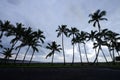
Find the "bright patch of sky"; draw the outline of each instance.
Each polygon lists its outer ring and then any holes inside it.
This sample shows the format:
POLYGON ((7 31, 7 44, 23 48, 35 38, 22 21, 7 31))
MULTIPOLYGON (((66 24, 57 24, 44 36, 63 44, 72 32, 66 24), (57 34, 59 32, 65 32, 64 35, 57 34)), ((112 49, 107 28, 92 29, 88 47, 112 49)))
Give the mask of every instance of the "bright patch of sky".
MULTIPOLYGON (((58 25, 66 24, 69 28, 72 27, 76 27, 80 30, 91 32, 89 31, 93 29, 98 29, 92 27, 92 24, 88 24, 89 17, 87 16, 91 13, 92 13, 98 9, 104 10, 108 11, 107 12, 106 18, 108 18, 108 21, 101 22, 102 29, 103 28, 108 28, 115 31, 119 33, 120 31, 120 15, 119 17, 120 11, 120 4, 119 6, 120 0, 1 0, 0 3, 0 20, 10 20, 11 22, 12 23, 21 22, 26 25, 25 26, 29 27, 30 26, 35 29, 39 29, 43 30, 46 37, 46 42, 52 41, 55 40, 60 44, 61 44, 61 38, 57 38, 56 35, 58 34, 54 31, 58 28, 58 25)), ((70 39, 66 38, 65 39, 65 46, 66 50, 65 50, 68 63, 70 60, 71 62, 72 54, 72 47, 70 41, 70 39)), ((44 49, 41 49, 40 53, 35 55, 34 60, 43 61, 50 61, 49 59, 45 59, 45 55, 47 55, 48 52, 44 49), (42 54, 43 52, 44 54, 42 54)), ((89 43, 87 46, 88 55, 90 60, 92 61, 95 56, 94 50, 91 47, 92 44, 89 43)), ((76 46, 75 53, 75 61, 79 61, 79 55, 77 47, 76 46)), ((56 55, 55 61, 62 61, 62 54, 56 54, 55 57, 56 55)), ((100 60, 103 60, 103 57, 101 57, 100 60)), ((82 56, 86 59, 84 56, 84 52, 82 56)), ((22 58, 20 57, 19 57, 20 59, 22 58)), ((29 59, 29 56, 28 57, 29 59)))

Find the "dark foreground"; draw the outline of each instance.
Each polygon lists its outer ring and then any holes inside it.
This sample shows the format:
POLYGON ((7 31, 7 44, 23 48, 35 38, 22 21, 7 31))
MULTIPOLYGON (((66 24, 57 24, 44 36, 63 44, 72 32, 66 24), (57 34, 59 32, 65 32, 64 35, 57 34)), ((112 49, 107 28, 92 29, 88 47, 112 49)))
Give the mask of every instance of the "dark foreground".
POLYGON ((0 68, 0 80, 120 80, 120 70, 111 69, 105 68, 0 68))

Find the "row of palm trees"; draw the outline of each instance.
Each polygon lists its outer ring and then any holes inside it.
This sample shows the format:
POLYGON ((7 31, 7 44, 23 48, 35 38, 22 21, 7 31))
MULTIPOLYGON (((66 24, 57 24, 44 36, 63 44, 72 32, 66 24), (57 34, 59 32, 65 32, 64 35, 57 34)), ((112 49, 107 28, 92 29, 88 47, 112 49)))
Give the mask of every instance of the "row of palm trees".
MULTIPOLYGON (((98 30, 91 30, 91 32, 89 33, 84 31, 80 31, 75 27, 71 27, 70 29, 65 25, 58 26, 58 29, 56 30, 57 34, 57 37, 60 37, 61 35, 62 43, 62 49, 59 44, 58 44, 54 41, 50 43, 45 47, 50 50, 50 52, 46 57, 46 58, 52 56, 52 60, 51 62, 53 63, 54 56, 55 52, 59 52, 62 50, 63 55, 64 59, 64 65, 66 64, 66 60, 64 44, 64 37, 72 38, 71 39, 71 43, 73 47, 73 53, 72 60, 72 64, 74 64, 75 55, 75 51, 74 51, 76 44, 78 45, 79 55, 81 65, 83 63, 83 59, 81 49, 81 45, 83 45, 86 59, 88 63, 90 62, 88 56, 88 54, 86 48, 86 43, 92 42, 93 44, 93 49, 95 50, 96 56, 94 62, 94 63, 98 62, 98 57, 101 51, 106 62, 108 62, 108 61, 103 49, 103 46, 105 46, 108 48, 110 56, 114 64, 115 62, 115 50, 118 54, 119 57, 120 46, 119 48, 119 45, 120 35, 117 33, 107 29, 101 29, 100 21, 104 20, 108 20, 107 19, 103 17, 106 15, 106 11, 102 11, 98 10, 97 11, 89 15, 90 19, 91 18, 88 22, 88 23, 92 23, 93 21, 93 27, 99 27, 98 28, 98 30), (96 25, 97 23, 97 26, 96 25)), ((16 23, 16 25, 15 26, 8 21, 2 22, 1 20, 0 23, 0 43, 2 43, 2 37, 5 36, 11 39, 10 43, 11 47, 7 48, 0 44, 0 47, 4 49, 3 50, 1 53, 5 55, 5 59, 8 60, 14 53, 12 52, 17 51, 15 54, 15 58, 14 62, 15 64, 21 49, 27 47, 24 57, 22 61, 23 64, 24 62, 29 50, 32 49, 33 51, 29 62, 30 64, 32 60, 35 53, 39 51, 38 47, 41 47, 44 42, 45 38, 44 34, 43 36, 43 31, 39 30, 37 31, 33 31, 31 27, 23 27, 25 26, 21 23, 16 23)))
POLYGON ((27 46, 28 47, 25 53, 24 57, 22 61, 22 63, 24 63, 26 56, 30 48, 33 50, 32 55, 29 62, 30 64, 33 58, 34 54, 34 53, 39 51, 38 48, 38 47, 42 45, 42 43, 44 43, 45 36, 44 36, 42 31, 41 30, 35 31, 33 31, 31 27, 26 28, 22 23, 16 23, 16 25, 15 26, 8 21, 2 22, 1 20, 0 23, 0 33, 1 31, 0 35, 0 39, 1 41, 3 40, 2 37, 4 37, 4 36, 9 39, 11 39, 10 42, 10 47, 6 48, 7 47, 3 47, 5 46, 1 44, 1 48, 3 48, 3 51, 1 53, 6 56, 4 57, 6 61, 14 54, 15 54, 15 58, 14 62, 15 64, 18 57, 19 52, 20 54, 21 49, 27 46), (17 51, 16 53, 12 53, 16 51, 17 51))

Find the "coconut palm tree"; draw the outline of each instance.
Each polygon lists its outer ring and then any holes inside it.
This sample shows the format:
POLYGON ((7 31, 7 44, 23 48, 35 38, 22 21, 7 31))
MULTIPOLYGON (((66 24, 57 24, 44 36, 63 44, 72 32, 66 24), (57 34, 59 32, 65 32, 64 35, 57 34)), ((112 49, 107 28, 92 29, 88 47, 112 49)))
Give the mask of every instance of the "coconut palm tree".
POLYGON ((24 57, 22 61, 22 63, 24 63, 26 56, 31 46, 31 45, 33 38, 32 32, 33 34, 33 32, 31 27, 30 27, 26 30, 25 30, 22 41, 22 44, 20 45, 28 46, 28 47, 25 53, 24 57))
MULTIPOLYGON (((97 48, 98 46, 98 52, 94 61, 95 64, 96 61, 98 56, 100 51, 101 51, 103 55, 106 62, 108 62, 104 52, 102 48, 102 46, 107 46, 107 41, 105 40, 106 32, 109 30, 107 29, 103 29, 103 31, 102 29, 100 33, 99 31, 96 35, 96 42, 94 43, 94 47, 92 48, 97 48)), ((110 55, 111 55, 111 54, 110 53, 110 55)))
POLYGON ((31 47, 33 50, 33 51, 30 61, 29 62, 30 64, 32 60, 35 52, 36 50, 38 52, 39 51, 37 47, 37 46, 41 46, 41 44, 39 44, 41 40, 42 43, 44 43, 45 36, 44 36, 42 31, 40 30, 37 31, 34 31, 33 34, 33 39, 31 41, 31 47))
MULTIPOLYGON (((70 37, 72 34, 72 39, 74 39, 76 35, 77 36, 79 34, 79 30, 77 28, 73 27, 71 27, 71 29, 67 32, 69 33, 68 36, 70 37)), ((71 66, 74 62, 74 43, 75 45, 74 41, 72 44, 73 46, 73 54, 72 63, 71 66)), ((70 41, 72 42, 72 40, 70 41)))
MULTIPOLYGON (((10 32, 9 30, 6 35, 7 37, 12 36, 16 36, 11 40, 10 44, 11 42, 12 46, 11 48, 14 48, 17 42, 22 40, 24 32, 25 32, 25 28, 24 28, 22 23, 16 23, 16 27, 12 27, 10 32)), ((16 54, 14 62, 14 64, 17 58, 21 48, 19 48, 17 53, 16 54)), ((18 48, 17 46, 16 49, 18 48)), ((19 45, 18 44, 18 46, 19 46, 19 45)))
POLYGON ((81 43, 83 43, 84 47, 84 49, 87 61, 89 64, 89 61, 86 49, 86 42, 88 37, 88 33, 84 31, 81 31, 80 34, 81 39, 81 43))
POLYGON ((48 45, 47 44, 46 48, 52 51, 45 57, 48 58, 46 57, 51 57, 52 55, 52 59, 51 63, 53 64, 53 61, 55 52, 61 52, 59 51, 63 49, 59 47, 61 46, 59 44, 58 46, 54 40, 51 44, 49 42, 48 45))
MULTIPOLYGON (((88 40, 86 41, 90 41, 91 40, 93 44, 94 46, 94 44, 96 40, 97 35, 96 37, 97 31, 95 30, 94 32, 92 29, 90 33, 88 33, 88 40)), ((95 53, 97 57, 97 52, 95 47, 95 53)), ((97 62, 98 64, 98 60, 97 58, 97 62)))
POLYGON ((107 18, 102 17, 106 15, 106 11, 101 11, 98 9, 97 11, 92 14, 88 14, 90 15, 88 16, 92 18, 87 22, 89 23, 93 22, 93 25, 95 28, 97 23, 99 33, 101 29, 100 22, 100 21, 105 20, 107 20, 107 18))
POLYGON ((72 44, 75 43, 73 44, 78 44, 79 53, 81 65, 84 65, 81 63, 83 63, 82 59, 82 55, 80 46, 81 42, 81 38, 80 35, 76 35, 78 36, 74 36, 76 37, 72 39, 72 44))
POLYGON ((31 57, 29 63, 30 64, 33 58, 35 51, 38 52, 40 51, 38 50, 37 46, 41 46, 42 45, 38 44, 40 42, 36 39, 35 39, 33 40, 32 41, 31 47, 33 50, 33 52, 31 57))
POLYGON ((12 52, 13 49, 9 48, 4 48, 3 52, 0 53, 4 55, 5 62, 6 64, 11 56, 12 58, 13 53, 12 52))
MULTIPOLYGON (((113 65, 115 62, 115 51, 114 53, 115 49, 117 52, 117 44, 120 39, 119 34, 110 30, 106 32, 105 39, 108 43, 109 41, 108 45, 109 43, 110 51, 112 51, 113 57, 112 56, 113 60, 113 65)), ((119 56, 119 53, 118 54, 119 56)))
POLYGON ((64 60, 64 66, 65 64, 66 60, 65 62, 65 57, 64 44, 64 35, 67 36, 68 30, 67 25, 62 25, 57 27, 59 28, 55 31, 58 32, 57 37, 63 36, 62 37, 62 48, 64 60))
POLYGON ((0 39, 1 39, 3 35, 7 36, 5 35, 9 32, 13 33, 11 32, 13 27, 15 27, 9 22, 11 21, 6 21, 4 22, 0 21, 0 32, 1 30, 0 39))

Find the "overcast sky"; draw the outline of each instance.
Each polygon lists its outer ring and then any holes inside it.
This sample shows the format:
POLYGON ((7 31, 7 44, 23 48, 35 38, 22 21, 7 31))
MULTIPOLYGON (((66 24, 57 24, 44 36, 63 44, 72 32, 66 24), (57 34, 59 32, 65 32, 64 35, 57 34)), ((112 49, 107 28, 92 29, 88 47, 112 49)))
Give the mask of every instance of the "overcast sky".
MULTIPOLYGON (((92 27, 92 24, 88 24, 89 17, 87 16, 91 13, 92 13, 98 9, 104 10, 107 11, 106 19, 107 17, 108 21, 101 22, 102 29, 103 28, 108 28, 114 31, 119 33, 120 31, 120 15, 119 17, 120 11, 120 0, 0 0, 0 20, 9 20, 12 22, 10 23, 22 22, 26 26, 30 27, 29 26, 35 29, 40 29, 45 32, 44 33, 46 37, 46 42, 52 41, 55 40, 60 44, 61 42, 61 38, 57 38, 56 35, 57 35, 55 31, 58 27, 58 25, 66 24, 69 28, 72 27, 77 27, 79 30, 88 31, 88 32, 93 29, 97 29, 92 27)), ((70 46, 70 39, 65 38, 65 43, 66 43, 65 47, 66 57, 67 61, 71 61, 72 55, 72 46, 70 46)), ((47 51, 43 49, 41 49, 40 54, 42 55, 37 55, 40 53, 36 53, 37 56, 34 57, 34 60, 43 61, 49 61, 50 59, 51 58, 45 59, 47 52, 47 51)), ((90 42, 88 45, 87 43, 87 48, 89 56, 89 59, 92 61, 94 59, 95 55, 93 50, 91 49, 92 45, 90 42)), ((55 58, 55 61, 63 61, 62 54, 57 54, 55 58)), ((75 49, 76 56, 75 61, 79 61, 78 52, 77 46, 75 49)), ((99 59, 104 61, 102 57, 99 57, 99 59)), ((83 57, 85 57, 84 55, 84 51, 83 53, 83 57)), ((20 58, 22 58, 22 55, 20 55, 20 58)), ((29 54, 28 59, 30 56, 29 54)))

